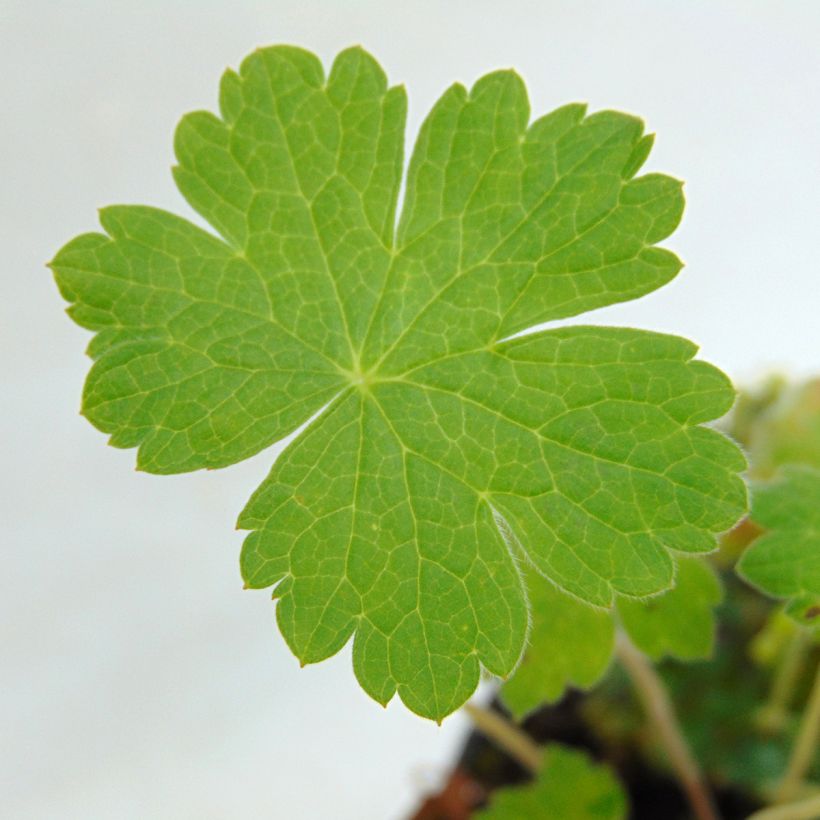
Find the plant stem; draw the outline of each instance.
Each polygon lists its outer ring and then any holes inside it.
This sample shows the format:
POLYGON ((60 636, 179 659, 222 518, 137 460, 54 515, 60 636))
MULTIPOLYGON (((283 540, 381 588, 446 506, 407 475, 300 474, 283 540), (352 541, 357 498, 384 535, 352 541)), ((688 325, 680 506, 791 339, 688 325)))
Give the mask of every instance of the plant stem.
POLYGON ((650 722, 653 726, 687 797, 695 817, 699 820, 718 820, 718 815, 704 777, 690 750, 679 724, 667 691, 650 662, 629 640, 623 633, 619 633, 616 642, 616 654, 632 681, 643 704, 650 722))
POLYGON ((542 752, 540 748, 522 729, 499 713, 472 703, 466 703, 463 708, 478 729, 488 738, 530 772, 535 773, 539 770, 542 757, 542 752))
POLYGON ((807 643, 803 630, 799 630, 791 639, 782 654, 776 668, 770 695, 761 713, 763 728, 769 731, 780 731, 783 727, 787 718, 795 684, 800 673, 807 643))
POLYGON ((799 787, 813 761, 820 733, 820 666, 819 664, 809 699, 788 764, 786 771, 775 792, 775 802, 780 803, 790 800, 799 787))
POLYGON ((763 809, 749 816, 748 820, 816 820, 820 815, 820 795, 816 795, 801 801, 763 809))

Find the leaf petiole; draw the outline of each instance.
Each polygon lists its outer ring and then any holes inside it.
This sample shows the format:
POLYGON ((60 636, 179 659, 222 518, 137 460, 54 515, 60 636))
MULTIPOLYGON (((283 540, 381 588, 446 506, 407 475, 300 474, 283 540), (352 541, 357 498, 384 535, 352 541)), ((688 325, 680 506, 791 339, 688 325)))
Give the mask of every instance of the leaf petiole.
POLYGON ((542 752, 538 745, 517 725, 496 711, 468 702, 462 707, 479 730, 488 738, 530 772, 534 774, 538 772, 542 759, 542 752))
POLYGON ((629 640, 623 632, 619 632, 616 638, 616 655, 630 678, 643 704, 650 722, 656 731, 658 739, 665 751, 687 797, 695 817, 699 820, 718 820, 719 816, 713 802, 708 786, 684 736, 667 691, 651 663, 629 640))
POLYGON ((805 776, 812 762, 820 736, 820 665, 818 665, 809 699, 787 767, 786 771, 775 792, 775 802, 783 803, 793 798, 805 776))

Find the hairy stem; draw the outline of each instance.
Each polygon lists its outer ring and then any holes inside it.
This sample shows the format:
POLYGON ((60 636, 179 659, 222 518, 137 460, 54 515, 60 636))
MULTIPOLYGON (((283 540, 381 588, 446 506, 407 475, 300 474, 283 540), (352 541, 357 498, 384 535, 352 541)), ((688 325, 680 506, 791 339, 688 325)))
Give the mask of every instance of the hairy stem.
POLYGON ((763 809, 749 816, 748 820, 814 820, 820 816, 820 795, 815 795, 804 800, 763 809))
POLYGON ((617 656, 630 678, 643 704, 650 722, 654 728, 663 747, 686 795, 695 817, 699 820, 719 820, 709 789, 684 737, 666 689, 650 662, 629 640, 623 633, 619 633, 616 643, 617 656))
POLYGON ((542 759, 542 752, 540 748, 522 729, 499 713, 472 703, 466 703, 463 708, 478 729, 488 738, 530 772, 537 773, 542 759))
POLYGON ((775 792, 775 802, 781 803, 792 799, 803 780, 814 758, 820 733, 820 666, 819 664, 809 699, 787 767, 786 771, 775 792))

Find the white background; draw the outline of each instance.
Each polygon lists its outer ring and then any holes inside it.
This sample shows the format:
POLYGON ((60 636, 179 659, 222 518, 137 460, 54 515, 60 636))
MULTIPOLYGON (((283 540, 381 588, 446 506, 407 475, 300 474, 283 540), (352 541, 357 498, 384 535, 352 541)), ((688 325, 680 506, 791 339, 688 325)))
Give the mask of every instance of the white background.
POLYGON ((232 530, 236 513, 269 468, 274 451, 221 472, 162 478, 133 472, 134 452, 115 450, 77 414, 88 335, 70 322, 44 263, 74 234, 95 228, 95 207, 112 203, 149 203, 189 213, 170 178, 172 128, 185 110, 214 106, 219 75, 258 45, 287 41, 311 48, 327 62, 344 46, 360 42, 377 55, 393 82, 405 82, 410 93, 410 133, 441 90, 455 79, 468 82, 492 68, 516 66, 527 81, 536 115, 573 99, 640 113, 659 136, 649 167, 686 178, 689 205, 683 226, 669 243, 689 265, 674 283, 638 303, 601 310, 591 319, 682 333, 702 344, 703 355, 743 381, 777 366, 802 375, 820 370, 820 2, 686 2, 336 2, 7 2, 0 2, 0 320, 2 328, 0 570, 0 815, 11 818, 251 818, 401 818, 439 775, 460 742, 466 723, 457 715, 438 728, 393 704, 383 712, 354 683, 348 653, 300 671, 275 629, 268 594, 242 592, 236 560, 242 536, 232 530))

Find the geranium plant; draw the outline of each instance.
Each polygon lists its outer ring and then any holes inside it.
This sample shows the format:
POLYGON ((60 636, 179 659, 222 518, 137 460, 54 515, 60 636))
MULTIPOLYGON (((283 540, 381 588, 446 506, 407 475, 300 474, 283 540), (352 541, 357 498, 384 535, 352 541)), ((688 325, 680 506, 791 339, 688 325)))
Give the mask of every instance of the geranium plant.
MULTIPOLYGON (((726 375, 695 357, 697 347, 686 339, 640 330, 554 322, 649 293, 676 277, 682 264, 662 243, 677 227, 684 205, 681 182, 666 175, 640 172, 654 141, 635 116, 572 104, 533 118, 524 85, 515 71, 493 71, 467 89, 456 83, 432 106, 404 166, 406 91, 389 83, 377 62, 359 47, 341 52, 327 73, 316 56, 296 47, 259 49, 221 79, 218 113, 187 114, 176 129, 174 177, 182 194, 213 230, 154 207, 117 205, 100 211, 102 231, 75 237, 50 263, 73 320, 94 333, 81 411, 116 447, 137 448, 137 468, 160 475, 228 466, 298 431, 239 516, 238 527, 249 531, 240 560, 246 587, 273 590, 279 629, 292 652, 304 663, 321 662, 352 640, 354 673, 366 693, 384 705, 397 694, 410 710, 438 721, 466 704, 483 673, 502 679, 501 700, 518 717, 602 679, 615 652, 637 688, 653 727, 699 818, 716 816, 706 777, 691 752, 652 659, 709 657, 715 642, 715 609, 722 601, 721 563, 707 557, 747 513, 746 458, 734 440, 708 424, 728 412, 736 394, 726 375)), ((808 633, 820 610, 820 476, 811 466, 791 467, 754 494, 752 518, 766 532, 743 554, 739 571, 761 591, 788 600, 785 609, 808 633)), ((615 777, 577 752, 552 744, 542 752, 508 716, 467 705, 484 732, 539 775, 531 788, 493 796, 487 817, 622 817, 629 805, 615 777)), ((759 795, 793 800, 812 762, 815 726, 778 789, 759 795)))

